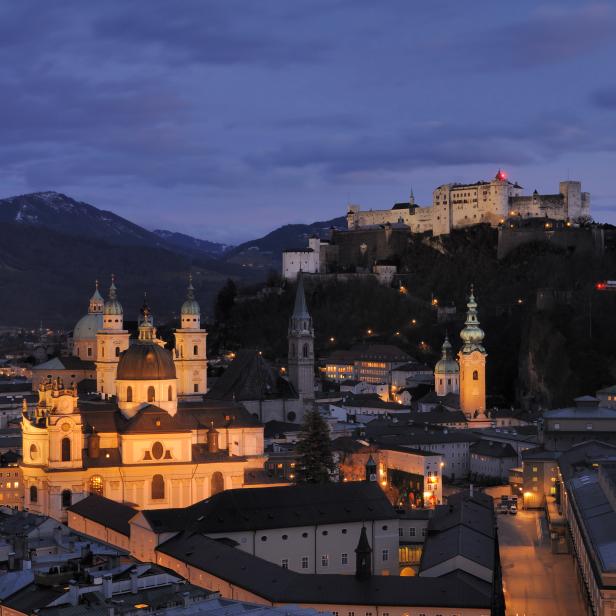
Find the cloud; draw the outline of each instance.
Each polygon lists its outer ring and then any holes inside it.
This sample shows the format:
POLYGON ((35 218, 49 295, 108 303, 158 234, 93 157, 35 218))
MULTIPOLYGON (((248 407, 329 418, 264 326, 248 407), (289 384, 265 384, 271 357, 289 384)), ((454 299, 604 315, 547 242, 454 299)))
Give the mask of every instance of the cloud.
POLYGON ((591 102, 598 108, 610 110, 616 110, 616 86, 609 86, 594 91, 591 95, 591 102))

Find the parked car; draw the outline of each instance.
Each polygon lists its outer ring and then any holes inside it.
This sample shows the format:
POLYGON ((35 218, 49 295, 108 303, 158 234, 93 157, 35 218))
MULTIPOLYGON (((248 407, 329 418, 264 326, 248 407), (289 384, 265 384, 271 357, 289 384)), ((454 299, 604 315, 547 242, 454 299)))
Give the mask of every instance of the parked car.
POLYGON ((515 504, 511 504, 509 508, 509 514, 514 515, 518 514, 517 513, 517 507, 515 504))

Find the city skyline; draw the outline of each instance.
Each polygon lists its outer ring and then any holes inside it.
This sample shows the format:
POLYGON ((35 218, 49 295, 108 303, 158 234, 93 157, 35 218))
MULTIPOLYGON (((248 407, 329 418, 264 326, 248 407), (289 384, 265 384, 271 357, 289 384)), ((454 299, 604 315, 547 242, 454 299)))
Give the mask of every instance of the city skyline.
POLYGON ((345 215, 348 201, 379 210, 406 199, 412 187, 419 205, 429 205, 433 188, 445 182, 490 179, 501 166, 529 192, 553 192, 561 179, 578 179, 592 195, 592 214, 597 221, 616 222, 616 195, 609 177, 616 158, 616 82, 608 73, 616 39, 616 8, 607 3, 517 2, 515 17, 506 6, 481 1, 470 7, 447 1, 436 8, 395 2, 385 8, 365 2, 260 3, 258 9, 247 3, 185 3, 181 12, 166 3, 128 4, 117 2, 85 7, 70 1, 48 6, 28 2, 2 8, 3 85, 10 94, 2 100, 4 178, 2 196, 54 189, 150 228, 164 228, 230 244, 257 237, 284 223, 309 222, 345 215))

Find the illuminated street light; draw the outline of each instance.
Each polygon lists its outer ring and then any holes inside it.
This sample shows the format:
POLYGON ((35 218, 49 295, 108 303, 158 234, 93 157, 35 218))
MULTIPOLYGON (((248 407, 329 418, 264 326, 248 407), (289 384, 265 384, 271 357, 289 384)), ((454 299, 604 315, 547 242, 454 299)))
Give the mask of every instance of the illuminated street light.
POLYGON ((371 329, 368 329, 367 332, 368 335, 372 335, 372 333, 373 333, 371 329))
POLYGON ((329 340, 331 341, 329 342, 333 342, 331 343, 335 342, 335 337, 331 336, 329 340))

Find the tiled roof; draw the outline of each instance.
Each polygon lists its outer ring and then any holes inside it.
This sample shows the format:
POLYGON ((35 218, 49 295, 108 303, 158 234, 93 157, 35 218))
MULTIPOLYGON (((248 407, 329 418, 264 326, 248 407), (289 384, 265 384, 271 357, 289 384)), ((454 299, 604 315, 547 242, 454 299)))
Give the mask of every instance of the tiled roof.
POLYGON ((123 535, 130 536, 129 520, 138 512, 130 506, 93 494, 90 495, 68 508, 69 511, 110 528, 123 535))
POLYGON ((124 434, 149 434, 184 433, 189 432, 189 429, 185 427, 173 416, 164 410, 152 405, 148 405, 138 411, 136 415, 128 420, 122 418, 119 431, 124 434))
POLYGON ((517 458, 518 456, 516 452, 510 444, 497 442, 486 440, 482 440, 470 446, 470 450, 472 454, 495 458, 517 458))

